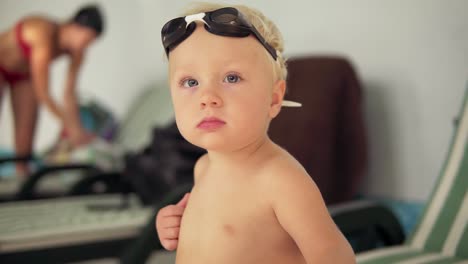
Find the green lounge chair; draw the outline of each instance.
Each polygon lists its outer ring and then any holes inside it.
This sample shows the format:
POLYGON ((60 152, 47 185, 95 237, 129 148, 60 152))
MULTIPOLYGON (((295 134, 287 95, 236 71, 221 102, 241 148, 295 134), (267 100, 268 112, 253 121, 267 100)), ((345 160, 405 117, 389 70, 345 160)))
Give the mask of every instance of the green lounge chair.
POLYGON ((468 157, 468 87, 465 92, 464 100, 452 140, 451 146, 437 182, 418 224, 412 233, 401 246, 396 246, 365 252, 357 255, 358 264, 415 263, 468 263, 468 157))

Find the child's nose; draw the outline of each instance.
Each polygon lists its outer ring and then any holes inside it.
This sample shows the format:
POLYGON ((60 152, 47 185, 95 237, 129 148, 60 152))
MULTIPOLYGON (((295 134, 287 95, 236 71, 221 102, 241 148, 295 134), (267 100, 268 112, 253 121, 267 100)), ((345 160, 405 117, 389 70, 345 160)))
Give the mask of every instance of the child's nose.
POLYGON ((201 109, 203 109, 207 107, 212 107, 216 108, 221 107, 223 103, 221 98, 219 96, 212 92, 208 92, 204 94, 201 99, 201 105, 200 103, 201 109))

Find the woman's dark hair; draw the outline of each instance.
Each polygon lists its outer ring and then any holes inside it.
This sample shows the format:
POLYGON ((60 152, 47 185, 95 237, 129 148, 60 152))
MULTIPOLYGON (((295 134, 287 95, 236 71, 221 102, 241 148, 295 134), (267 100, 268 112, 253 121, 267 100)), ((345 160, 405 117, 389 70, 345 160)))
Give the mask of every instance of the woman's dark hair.
POLYGON ((104 28, 104 24, 103 17, 99 9, 96 5, 90 5, 83 7, 76 13, 72 19, 72 22, 78 24, 82 26, 87 27, 92 29, 99 35, 103 32, 104 28))

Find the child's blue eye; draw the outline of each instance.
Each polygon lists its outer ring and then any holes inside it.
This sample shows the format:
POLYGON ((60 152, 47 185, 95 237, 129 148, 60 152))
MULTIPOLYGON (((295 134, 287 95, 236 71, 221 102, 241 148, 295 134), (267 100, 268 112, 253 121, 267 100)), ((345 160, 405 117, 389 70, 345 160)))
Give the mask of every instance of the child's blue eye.
POLYGON ((240 77, 238 75, 234 74, 230 74, 226 76, 224 80, 224 82, 232 83, 236 83, 240 81, 240 77))
POLYGON ((198 85, 198 81, 194 79, 187 79, 183 81, 182 84, 184 87, 188 88, 193 87, 198 85))

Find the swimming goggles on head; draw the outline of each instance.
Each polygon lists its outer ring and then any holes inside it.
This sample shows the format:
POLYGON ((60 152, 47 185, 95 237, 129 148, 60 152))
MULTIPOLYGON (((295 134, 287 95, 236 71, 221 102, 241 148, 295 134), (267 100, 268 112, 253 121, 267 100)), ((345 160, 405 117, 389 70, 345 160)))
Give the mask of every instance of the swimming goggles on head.
POLYGON ((235 37, 246 37, 251 34, 257 38, 259 42, 263 45, 273 58, 275 61, 277 58, 277 51, 269 44, 265 40, 250 22, 246 19, 242 13, 235 8, 231 7, 227 7, 204 13, 200 13, 176 18, 169 21, 163 26, 161 33, 162 40, 167 56, 169 55, 169 52, 191 35, 197 27, 195 21, 202 21, 206 30, 211 33, 222 36, 235 37))
MULTIPOLYGON (((197 26, 195 21, 202 21, 206 30, 211 33, 222 36, 235 37, 246 37, 252 34, 265 48, 276 62, 278 56, 276 50, 268 43, 265 40, 252 24, 246 19, 242 13, 235 8, 231 7, 227 7, 204 13, 200 13, 176 18, 169 21, 162 27, 161 34, 162 41, 167 57, 169 52, 186 39, 193 33, 197 26)), ((293 101, 283 100, 282 106, 289 107, 300 107, 302 104, 293 101)))

